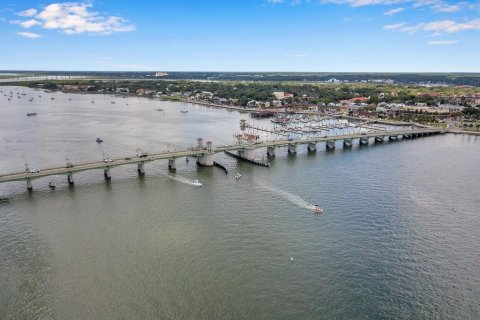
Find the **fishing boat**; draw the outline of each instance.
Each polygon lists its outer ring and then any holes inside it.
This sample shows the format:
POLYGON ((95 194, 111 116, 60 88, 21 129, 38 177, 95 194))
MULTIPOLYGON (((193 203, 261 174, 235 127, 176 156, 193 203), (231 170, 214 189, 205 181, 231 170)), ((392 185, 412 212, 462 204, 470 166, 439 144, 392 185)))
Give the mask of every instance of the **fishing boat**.
POLYGON ((199 180, 194 180, 192 183, 193 186, 200 187, 202 186, 202 183, 199 182, 199 180))
POLYGON ((98 143, 102 143, 104 141, 102 139, 98 138, 96 138, 96 142, 98 143))
POLYGON ((31 112, 27 113, 27 116, 35 116, 38 114, 35 112, 31 112))
POLYGON ((235 176, 235 180, 236 178, 237 180, 241 178, 241 174, 239 173, 238 172, 235 176))
POLYGON ((317 213, 323 213, 323 209, 321 208, 317 205, 315 205, 315 207, 313 209, 314 212, 317 213))
POLYGON ((157 108, 156 111, 165 111, 161 108, 157 108))
POLYGON ((180 110, 181 113, 188 113, 188 110, 184 109, 185 110, 180 110))
POLYGON ((54 188, 56 187, 54 181, 50 181, 48 185, 49 187, 53 189, 54 188))

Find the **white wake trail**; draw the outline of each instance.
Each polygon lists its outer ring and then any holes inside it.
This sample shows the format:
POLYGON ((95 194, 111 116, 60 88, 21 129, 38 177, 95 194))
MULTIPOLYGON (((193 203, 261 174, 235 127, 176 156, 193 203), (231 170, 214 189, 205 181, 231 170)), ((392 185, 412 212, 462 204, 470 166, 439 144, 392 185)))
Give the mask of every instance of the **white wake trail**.
POLYGON ((311 204, 299 196, 289 192, 267 184, 266 182, 258 180, 254 180, 261 188, 265 190, 273 193, 285 200, 286 200, 299 207, 304 209, 313 210, 315 207, 315 205, 311 204))
POLYGON ((185 177, 177 175, 174 176, 166 173, 160 173, 163 175, 171 179, 185 184, 192 185, 193 180, 191 180, 185 177))

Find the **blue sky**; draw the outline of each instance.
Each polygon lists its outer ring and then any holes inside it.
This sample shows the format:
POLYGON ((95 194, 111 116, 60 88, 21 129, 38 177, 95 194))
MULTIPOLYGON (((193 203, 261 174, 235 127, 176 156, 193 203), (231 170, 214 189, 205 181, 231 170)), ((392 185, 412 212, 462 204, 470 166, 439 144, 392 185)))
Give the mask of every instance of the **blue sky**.
POLYGON ((2 43, 0 54, 0 70, 43 70, 212 71, 304 71, 373 72, 480 72, 480 1, 406 0, 217 0, 97 1, 76 2, 22 1, 0 0, 0 36, 2 43))

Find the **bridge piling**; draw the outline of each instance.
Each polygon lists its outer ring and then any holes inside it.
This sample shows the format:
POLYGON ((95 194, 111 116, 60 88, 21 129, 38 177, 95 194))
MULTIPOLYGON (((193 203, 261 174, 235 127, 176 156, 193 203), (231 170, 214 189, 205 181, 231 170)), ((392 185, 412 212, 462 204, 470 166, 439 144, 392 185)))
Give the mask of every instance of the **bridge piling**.
POLYGON ((289 145, 288 143, 288 153, 292 154, 296 154, 297 152, 297 145, 295 144, 290 143, 289 145))
POLYGON ((369 138, 367 137, 361 137, 359 141, 360 145, 368 145, 369 143, 369 138))
POLYGON ((375 136, 375 143, 380 143, 384 142, 384 137, 382 136, 375 136))
POLYGON ((28 178, 27 181, 27 188, 29 191, 33 190, 33 187, 32 182, 30 178, 28 178))
POLYGON ((267 147, 267 156, 269 156, 274 157, 275 155, 275 147, 267 147))
POLYGON ((352 139, 344 139, 343 144, 344 148, 351 148, 353 143, 352 144, 352 139))
POLYGON ((307 147, 308 151, 313 152, 315 152, 317 148, 316 147, 316 143, 314 142, 309 142, 307 147))
POLYGON ((138 162, 137 169, 139 175, 144 175, 145 173, 144 162, 140 162, 139 164, 138 162))
POLYGON ((69 184, 69 185, 73 185, 74 183, 73 174, 71 173, 70 172, 67 176, 67 180, 69 184))
POLYGON ((171 158, 173 159, 169 159, 168 162, 168 168, 173 171, 177 170, 176 169, 175 158, 171 158))
POLYGON ((329 150, 334 150, 335 148, 335 140, 327 140, 326 145, 326 149, 329 150))
POLYGON ((105 180, 111 180, 111 177, 110 168, 108 167, 104 169, 104 174, 105 180))

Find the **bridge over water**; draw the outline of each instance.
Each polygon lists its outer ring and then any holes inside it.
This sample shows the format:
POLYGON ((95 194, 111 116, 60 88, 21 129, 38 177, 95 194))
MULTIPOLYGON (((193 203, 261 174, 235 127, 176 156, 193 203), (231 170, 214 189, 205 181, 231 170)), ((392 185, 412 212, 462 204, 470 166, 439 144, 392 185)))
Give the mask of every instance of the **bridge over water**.
POLYGON ((110 180, 111 176, 110 170, 115 167, 119 166, 136 164, 139 174, 145 174, 145 163, 160 160, 169 160, 169 168, 175 169, 175 158, 192 157, 196 158, 199 165, 208 166, 214 166, 214 153, 225 152, 236 157, 253 163, 266 165, 255 160, 255 150, 261 148, 267 148, 267 155, 271 156, 275 156, 275 148, 287 146, 290 153, 297 153, 297 145, 307 145, 310 151, 315 151, 317 147, 317 143, 326 142, 326 149, 335 149, 336 141, 343 140, 343 148, 350 148, 353 144, 354 140, 358 139, 360 145, 368 145, 372 137, 376 143, 382 143, 387 137, 390 142, 400 138, 407 139, 448 132, 443 129, 421 128, 416 129, 362 133, 324 137, 317 137, 305 139, 279 140, 257 142, 243 143, 213 147, 212 143, 208 142, 204 147, 203 142, 200 138, 197 146, 189 149, 178 151, 170 151, 151 154, 144 156, 128 157, 104 161, 76 164, 71 167, 62 167, 46 168, 34 173, 27 171, 17 172, 0 175, 0 183, 16 181, 26 181, 29 191, 33 188, 32 181, 39 178, 57 175, 66 175, 69 183, 74 184, 74 174, 82 171, 99 169, 103 169, 105 178, 110 180), (238 154, 232 154, 235 150, 238 154))

